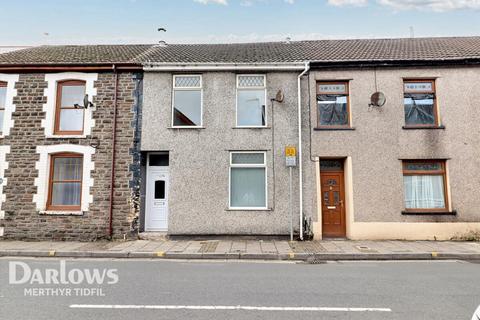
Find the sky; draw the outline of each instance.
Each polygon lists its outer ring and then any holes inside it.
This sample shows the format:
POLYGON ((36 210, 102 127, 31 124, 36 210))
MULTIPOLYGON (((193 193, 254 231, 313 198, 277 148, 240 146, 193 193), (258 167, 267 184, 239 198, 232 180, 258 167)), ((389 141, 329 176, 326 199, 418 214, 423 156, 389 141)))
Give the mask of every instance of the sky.
POLYGON ((162 40, 168 43, 217 43, 240 42, 279 41, 289 37, 293 40, 320 39, 387 38, 410 37, 413 32, 414 37, 437 36, 457 36, 480 35, 480 0, 79 0, 0 0, 0 46, 59 44, 95 44, 156 43, 162 40), (167 32, 157 32, 159 27, 165 28, 167 32))

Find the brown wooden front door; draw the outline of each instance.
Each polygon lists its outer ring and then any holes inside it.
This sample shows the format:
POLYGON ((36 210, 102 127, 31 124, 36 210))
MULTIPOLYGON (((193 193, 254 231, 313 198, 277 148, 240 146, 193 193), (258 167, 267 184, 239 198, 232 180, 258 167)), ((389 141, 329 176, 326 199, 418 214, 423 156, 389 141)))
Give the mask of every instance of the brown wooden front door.
POLYGON ((323 237, 346 237, 345 205, 344 176, 343 171, 330 171, 322 172, 321 170, 321 181, 322 215, 322 225, 323 237))

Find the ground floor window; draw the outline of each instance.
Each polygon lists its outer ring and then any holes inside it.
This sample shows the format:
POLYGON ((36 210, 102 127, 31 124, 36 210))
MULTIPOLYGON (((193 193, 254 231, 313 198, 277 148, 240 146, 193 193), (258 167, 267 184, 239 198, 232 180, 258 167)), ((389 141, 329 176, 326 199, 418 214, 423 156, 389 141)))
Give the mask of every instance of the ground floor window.
POLYGON ((266 157, 264 152, 230 152, 230 208, 259 209, 266 209, 267 205, 266 157))
POLYGON ((55 154, 51 156, 51 161, 49 185, 49 195, 47 205, 47 210, 80 210, 81 204, 82 182, 83 158, 82 154, 64 153, 61 154, 55 154))
POLYGON ((414 161, 403 161, 404 188, 405 200, 405 208, 408 210, 447 210, 446 183, 445 160, 416 160, 414 161))

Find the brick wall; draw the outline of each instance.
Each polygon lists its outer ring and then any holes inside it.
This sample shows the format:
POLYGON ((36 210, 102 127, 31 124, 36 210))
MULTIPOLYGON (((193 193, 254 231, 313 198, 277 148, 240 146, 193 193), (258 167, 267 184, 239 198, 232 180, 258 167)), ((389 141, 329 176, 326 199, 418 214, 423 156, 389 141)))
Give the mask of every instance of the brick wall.
MULTIPOLYGON (((10 153, 6 156, 9 166, 5 173, 8 183, 4 190, 6 200, 2 207, 5 213, 5 219, 0 220, 0 228, 4 226, 4 239, 25 239, 38 240, 42 239, 65 240, 92 240, 106 238, 108 234, 112 146, 113 111, 115 82, 113 73, 98 73, 98 80, 94 82, 98 94, 92 99, 97 108, 92 112, 95 123, 91 136, 84 138, 46 138, 41 122, 45 117, 43 106, 47 99, 44 95, 44 89, 47 85, 44 74, 21 74, 16 85, 17 95, 14 99, 16 109, 13 115, 15 124, 8 136, 0 140, 1 145, 11 145, 10 153), (64 216, 40 215, 33 200, 33 196, 37 191, 34 181, 38 174, 35 165, 39 158, 36 147, 57 144, 89 145, 98 141, 99 145, 93 156, 94 170, 90 173, 95 182, 89 193, 93 195, 93 202, 89 206, 89 210, 81 216, 64 216)), ((113 206, 113 225, 114 237, 121 237, 130 233, 132 221, 137 214, 137 208, 133 205, 136 197, 135 186, 140 181, 134 181, 130 166, 134 155, 134 149, 136 105, 136 90, 141 84, 141 77, 133 73, 119 73, 117 99, 117 130, 115 174, 115 188, 113 206)))

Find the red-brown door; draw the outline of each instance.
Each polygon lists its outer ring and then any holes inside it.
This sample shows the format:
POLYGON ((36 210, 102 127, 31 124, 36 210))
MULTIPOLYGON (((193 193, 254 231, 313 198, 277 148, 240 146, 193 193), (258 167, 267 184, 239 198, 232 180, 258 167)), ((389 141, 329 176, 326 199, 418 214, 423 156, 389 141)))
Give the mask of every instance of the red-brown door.
POLYGON ((343 172, 328 172, 321 172, 322 222, 322 227, 323 237, 346 237, 345 207, 344 176, 343 172))

